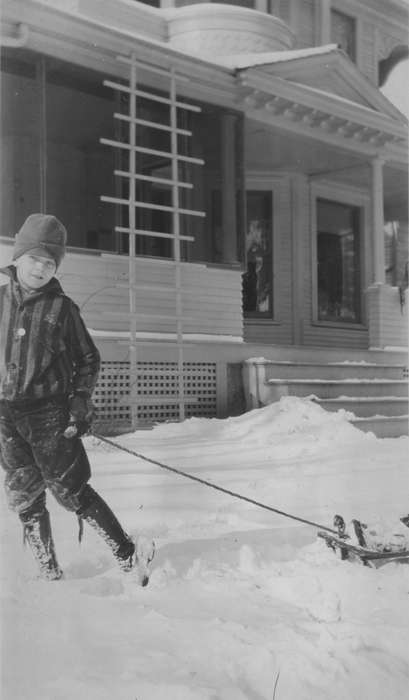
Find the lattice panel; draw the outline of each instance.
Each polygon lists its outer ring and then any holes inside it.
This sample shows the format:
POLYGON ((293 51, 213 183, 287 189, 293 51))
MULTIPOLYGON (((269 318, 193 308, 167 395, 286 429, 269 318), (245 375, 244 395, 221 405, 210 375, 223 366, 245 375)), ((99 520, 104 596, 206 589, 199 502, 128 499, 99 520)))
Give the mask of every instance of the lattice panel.
MULTIPOLYGON (((157 405, 148 405, 148 399, 153 399, 164 394, 178 397, 178 362, 140 362, 135 380, 138 399, 137 413, 138 423, 148 424, 170 420, 177 420, 179 416, 178 404, 164 402, 157 405), (146 395, 147 403, 142 402, 146 395)), ((130 394, 130 362, 102 362, 100 376, 94 395, 94 401, 97 413, 97 420, 102 423, 131 423, 130 394)), ((197 401, 191 404, 187 403, 185 409, 186 416, 213 417, 217 415, 217 396, 216 363, 206 362, 191 363, 187 362, 183 364, 184 394, 186 399, 193 398, 197 401)))
POLYGON ((93 397, 98 421, 131 422, 131 411, 128 403, 130 388, 130 366, 129 362, 109 362, 105 361, 101 363, 101 368, 97 385, 93 397))

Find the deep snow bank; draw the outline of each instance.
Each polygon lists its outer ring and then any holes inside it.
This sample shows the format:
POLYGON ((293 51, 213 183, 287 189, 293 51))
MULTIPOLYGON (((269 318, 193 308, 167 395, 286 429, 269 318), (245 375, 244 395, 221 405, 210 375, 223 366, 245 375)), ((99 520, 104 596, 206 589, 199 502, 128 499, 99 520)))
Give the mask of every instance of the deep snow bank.
MULTIPOLYGON (((409 609, 409 566, 391 564, 377 571, 338 560, 322 541, 315 540, 315 531, 168 472, 87 437, 86 443, 93 470, 93 484, 111 505, 129 532, 155 536, 157 551, 150 585, 144 590, 117 571, 105 543, 87 528, 82 546, 78 546, 75 518, 49 499, 57 549, 66 580, 52 584, 36 581, 34 564, 21 545, 21 532, 16 517, 7 511, 1 495, 1 688, 1 700, 230 700, 273 700, 303 700, 390 700, 405 698, 409 684, 409 609)), ((223 421, 194 419, 116 438, 121 444, 251 497, 330 525, 334 513, 374 520, 379 514, 393 529, 408 508, 407 439, 379 440, 352 427, 345 414, 327 413, 309 400, 286 398, 274 405, 223 421)))

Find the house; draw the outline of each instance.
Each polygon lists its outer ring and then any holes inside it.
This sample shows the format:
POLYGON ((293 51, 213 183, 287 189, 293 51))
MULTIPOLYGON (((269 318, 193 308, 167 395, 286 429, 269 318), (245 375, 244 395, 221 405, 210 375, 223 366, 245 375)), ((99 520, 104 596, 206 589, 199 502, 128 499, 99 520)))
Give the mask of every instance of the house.
POLYGON ((393 396, 403 414, 407 327, 406 285, 408 248, 408 127, 406 118, 378 89, 390 72, 407 54, 409 6, 405 0, 264 0, 210 3, 169 0, 142 2, 130 0, 3 0, 1 13, 2 59, 2 263, 8 260, 13 237, 29 212, 54 212, 69 230, 69 252, 60 273, 65 290, 77 301, 102 354, 103 368, 96 397, 101 419, 112 422, 167 420, 179 415, 224 416, 298 390, 284 381, 270 389, 286 362, 315 366, 315 379, 321 379, 322 364, 378 365, 372 379, 392 364, 393 396), (267 396, 255 399, 254 378, 262 369, 267 396), (260 363, 245 363, 251 358, 265 358, 260 363))

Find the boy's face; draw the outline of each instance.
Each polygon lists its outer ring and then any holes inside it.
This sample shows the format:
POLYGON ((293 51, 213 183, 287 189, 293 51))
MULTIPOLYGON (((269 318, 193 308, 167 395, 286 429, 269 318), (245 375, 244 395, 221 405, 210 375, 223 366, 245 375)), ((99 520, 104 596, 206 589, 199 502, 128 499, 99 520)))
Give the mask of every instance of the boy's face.
POLYGON ((43 249, 36 249, 22 255, 14 262, 17 270, 17 277, 21 285, 28 290, 34 290, 39 289, 47 284, 53 276, 57 267, 53 258, 43 249))

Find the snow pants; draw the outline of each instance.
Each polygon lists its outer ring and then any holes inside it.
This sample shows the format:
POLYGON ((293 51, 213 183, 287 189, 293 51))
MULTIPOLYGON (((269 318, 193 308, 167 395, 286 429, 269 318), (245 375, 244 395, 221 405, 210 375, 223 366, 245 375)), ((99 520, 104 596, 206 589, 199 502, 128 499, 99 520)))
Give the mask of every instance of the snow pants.
POLYGON ((5 489, 9 507, 20 515, 24 520, 24 512, 29 510, 37 500, 41 501, 46 488, 50 490, 60 505, 71 511, 77 511, 81 505, 79 497, 91 475, 89 461, 81 440, 77 437, 66 439, 63 434, 69 419, 68 403, 65 397, 13 402, 0 400, 0 461, 5 472, 5 489))

